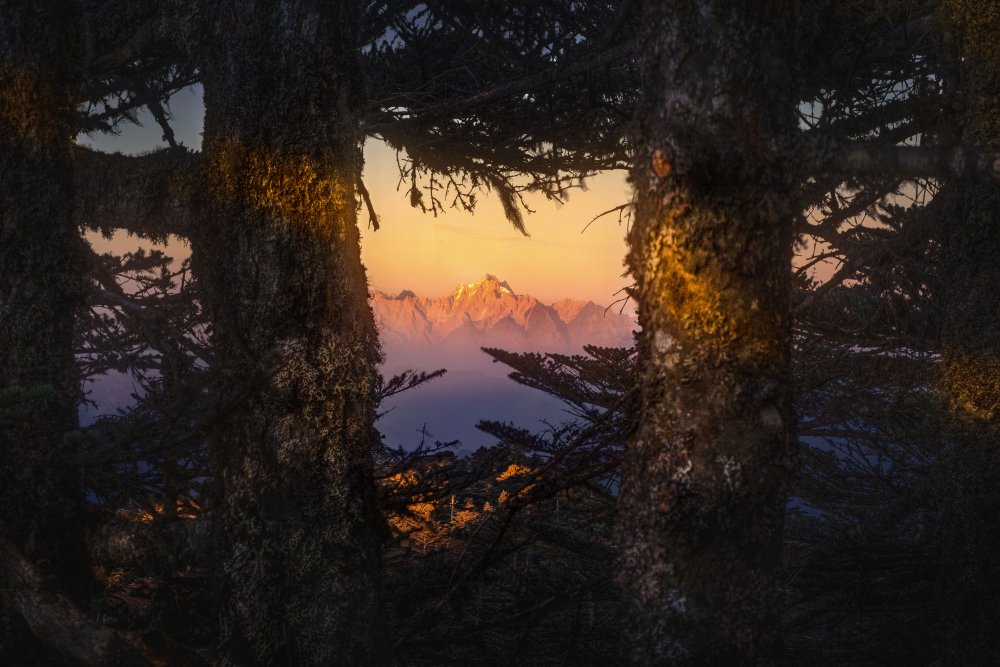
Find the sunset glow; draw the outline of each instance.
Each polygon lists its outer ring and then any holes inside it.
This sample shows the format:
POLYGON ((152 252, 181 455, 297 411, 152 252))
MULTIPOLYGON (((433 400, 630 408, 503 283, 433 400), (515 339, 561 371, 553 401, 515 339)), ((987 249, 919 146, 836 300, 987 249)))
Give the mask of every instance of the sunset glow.
POLYGON ((536 213, 526 216, 525 222, 531 237, 522 236, 504 217, 500 203, 494 196, 484 197, 473 215, 457 209, 435 217, 410 207, 405 192, 395 190, 398 177, 394 153, 382 145, 369 143, 366 153, 365 180, 381 220, 381 228, 376 232, 367 227, 367 213, 360 213, 363 258, 372 286, 389 294, 408 289, 422 296, 435 297, 450 293, 459 282, 469 282, 488 272, 506 280, 516 291, 527 292, 549 303, 561 298, 588 299, 605 306, 622 296, 616 293, 629 283, 622 277, 626 227, 615 212, 586 225, 597 215, 628 201, 631 193, 623 172, 604 173, 590 180, 587 190, 575 190, 563 206, 537 195, 527 200, 536 213))
MULTIPOLYGON (((505 219, 500 201, 493 195, 482 195, 474 215, 454 208, 435 217, 410 206, 405 187, 397 190, 399 178, 395 152, 379 141, 366 142, 364 178, 382 227, 376 232, 369 226, 365 208, 358 213, 362 236, 362 257, 371 287, 392 294, 408 289, 422 296, 435 297, 450 293, 458 283, 471 281, 488 272, 508 281, 517 292, 529 293, 548 303, 563 298, 590 300, 605 306, 622 297, 621 289, 630 283, 623 275, 626 226, 615 211, 589 224, 595 216, 629 201, 632 192, 624 172, 602 173, 587 181, 585 190, 574 189, 565 203, 552 202, 537 194, 525 198, 535 212, 524 217, 530 237, 523 236, 505 219)), ((140 125, 122 125, 120 136, 80 137, 81 143, 103 151, 139 154, 165 147, 159 129, 147 111, 139 114, 140 125)), ((178 139, 190 149, 200 150, 204 109, 199 87, 177 93, 171 100, 178 139)), ((129 251, 141 243, 121 233, 108 243, 91 238, 97 248, 115 252, 129 251)), ((184 245, 172 244, 168 252, 178 256, 187 252, 184 245)))

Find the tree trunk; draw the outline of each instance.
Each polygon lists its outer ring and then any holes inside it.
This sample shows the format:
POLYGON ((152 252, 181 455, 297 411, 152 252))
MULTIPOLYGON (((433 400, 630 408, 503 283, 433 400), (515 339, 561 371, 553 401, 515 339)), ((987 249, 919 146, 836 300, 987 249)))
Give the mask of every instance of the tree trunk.
POLYGON ((628 257, 642 332, 639 340, 640 394, 636 428, 625 458, 618 533, 623 545, 620 581, 623 588, 625 641, 630 664, 773 664, 780 660, 779 594, 776 579, 787 490, 796 462, 790 394, 790 270, 794 208, 787 150, 795 134, 795 100, 791 83, 792 21, 784 2, 685 1, 669 3, 646 2, 643 19, 651 35, 639 58, 645 100, 638 112, 634 142, 638 156, 632 174, 637 204, 628 257))
MULTIPOLYGON (((965 182, 941 190, 942 210, 952 213, 943 221, 941 299, 943 306, 941 391, 956 422, 943 461, 943 495, 942 630, 946 646, 945 665, 991 665, 1000 663, 1000 540, 1000 447, 1000 304, 998 256, 1000 252, 1000 192, 995 184, 965 182)), ((994 41, 1000 26, 1000 13, 994 3, 984 0, 948 0, 941 7, 961 68, 961 97, 964 101, 962 145, 997 149, 1000 143, 1000 105, 995 94, 1000 81, 1000 57, 994 41)))
POLYGON ((941 464, 942 516, 942 592, 941 625, 946 651, 946 665, 991 665, 1000 663, 1000 559, 1000 526, 996 518, 1000 513, 1000 364, 1000 294, 996 289, 1000 276, 996 261, 1000 248, 997 227, 1000 216, 1000 195, 995 186, 964 183, 954 190, 943 190, 937 197, 946 199, 940 208, 952 214, 944 221, 942 289, 940 296, 945 308, 941 340, 942 359, 940 387, 952 419, 941 464))
POLYGON ((65 433, 75 427, 79 390, 73 355, 74 315, 83 295, 80 241, 72 218, 73 196, 72 146, 75 123, 73 63, 77 61, 77 38, 67 26, 75 25, 72 2, 32 3, 0 2, 0 518, 0 534, 26 553, 50 582, 72 597, 85 591, 88 579, 81 519, 84 509, 79 472, 70 462, 73 456, 61 446, 65 433))
POLYGON ((372 458, 377 439, 373 424, 378 345, 360 253, 354 190, 362 162, 356 121, 358 4, 352 3, 229 0, 218 5, 203 71, 206 109, 204 156, 206 171, 201 230, 193 233, 195 269, 204 281, 220 370, 226 378, 219 400, 226 416, 210 436, 224 495, 219 521, 223 551, 221 636, 224 660, 231 664, 375 664, 381 528, 374 492, 372 458))

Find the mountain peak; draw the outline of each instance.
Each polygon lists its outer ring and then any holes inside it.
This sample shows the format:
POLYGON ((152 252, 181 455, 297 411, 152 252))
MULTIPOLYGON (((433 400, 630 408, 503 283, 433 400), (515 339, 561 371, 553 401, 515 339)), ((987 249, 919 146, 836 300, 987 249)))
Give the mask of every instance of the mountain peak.
POLYGON ((502 281, 493 274, 487 273, 475 282, 469 283, 462 283, 457 286, 452 296, 456 301, 464 296, 468 296, 480 291, 484 287, 492 290, 497 297, 501 296, 504 293, 511 296, 517 296, 506 280, 502 281))
POLYGON ((372 303, 386 348, 412 347, 450 349, 477 349, 484 345, 518 351, 541 349, 574 354, 586 343, 606 347, 621 347, 631 343, 634 320, 605 309, 591 301, 561 300, 549 306, 526 294, 516 295, 507 282, 487 273, 475 282, 459 284, 453 293, 435 298, 413 297, 409 289, 396 297, 375 292, 372 303))

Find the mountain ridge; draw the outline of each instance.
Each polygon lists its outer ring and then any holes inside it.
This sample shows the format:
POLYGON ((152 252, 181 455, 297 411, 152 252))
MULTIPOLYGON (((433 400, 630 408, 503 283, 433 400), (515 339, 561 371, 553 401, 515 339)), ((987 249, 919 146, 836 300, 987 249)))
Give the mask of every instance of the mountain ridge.
POLYGON ((438 297, 423 297, 410 290, 403 290, 394 296, 375 289, 372 293, 372 305, 384 345, 390 348, 401 346, 434 347, 469 347, 494 346, 516 351, 576 352, 586 344, 610 347, 632 345, 632 332, 636 325, 632 317, 615 313, 589 300, 562 299, 547 305, 531 295, 516 293, 508 282, 489 272, 475 282, 458 284, 450 294, 438 297))

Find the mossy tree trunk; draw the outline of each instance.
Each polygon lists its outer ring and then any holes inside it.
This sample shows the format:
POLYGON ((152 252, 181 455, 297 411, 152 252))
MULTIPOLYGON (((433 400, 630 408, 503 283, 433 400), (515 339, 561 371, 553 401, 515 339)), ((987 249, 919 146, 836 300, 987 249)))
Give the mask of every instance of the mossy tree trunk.
MULTIPOLYGON (((994 183, 963 182, 942 188, 940 209, 951 212, 942 221, 942 268, 940 301, 943 305, 941 390, 955 421, 942 469, 942 631, 946 646, 945 665, 990 665, 1000 663, 1000 538, 1000 374, 1000 264, 1000 190, 994 183)), ((961 68, 959 92, 965 102, 961 132, 963 146, 991 149, 1000 148, 1000 100, 996 99, 1000 78, 1000 51, 995 40, 1000 27, 1000 7, 987 0, 950 0, 942 4, 943 21, 961 68)))
POLYGON ((82 266, 79 236, 73 222, 73 179, 72 146, 75 133, 74 72, 76 39, 70 26, 77 25, 72 2, 25 3, 0 1, 0 534, 25 552, 51 582, 70 596, 84 592, 88 578, 81 519, 84 505, 79 472, 63 443, 66 432, 75 427, 79 390, 73 355, 74 316, 82 297, 82 266))
POLYGON ((944 240, 943 303, 947 304, 943 322, 941 390, 953 420, 943 458, 940 488, 942 495, 941 629, 946 646, 946 665, 983 665, 1000 663, 1000 542, 1000 397, 1000 295, 997 291, 1000 269, 996 264, 1000 246, 1000 195, 992 185, 963 185, 958 192, 948 193, 948 209, 952 212, 944 240))
POLYGON ((210 436, 224 494, 219 521, 222 542, 221 633, 224 658, 229 664, 375 664, 381 525, 375 502, 372 461, 377 436, 372 425, 378 345, 360 251, 354 191, 362 160, 356 119, 358 3, 229 0, 219 4, 209 29, 218 41, 205 52, 203 75, 206 109, 204 145, 205 185, 201 220, 206 227, 193 233, 195 269, 204 281, 219 367, 226 379, 219 401, 226 415, 210 436))
POLYGON ((796 462, 790 394, 790 269, 792 242, 791 167, 787 152, 796 130, 789 55, 793 48, 790 2, 685 1, 647 3, 644 9, 649 38, 640 56, 644 101, 638 113, 634 139, 637 155, 632 175, 637 204, 628 257, 642 330, 639 341, 640 393, 636 429, 625 458, 618 533, 624 547, 619 581, 623 587, 625 640, 630 664, 774 664, 780 658, 779 595, 776 579, 787 490, 796 462))

